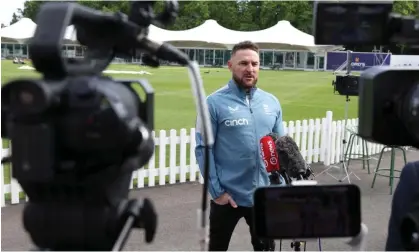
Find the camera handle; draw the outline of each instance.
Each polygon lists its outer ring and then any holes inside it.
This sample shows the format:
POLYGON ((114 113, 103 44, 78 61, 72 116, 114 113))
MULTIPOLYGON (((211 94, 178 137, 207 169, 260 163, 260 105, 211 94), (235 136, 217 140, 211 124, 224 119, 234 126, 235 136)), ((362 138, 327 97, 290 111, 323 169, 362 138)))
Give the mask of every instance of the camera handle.
MULTIPOLYGON (((110 248, 110 251, 122 251, 127 240, 133 228, 134 229, 143 229, 145 236, 145 240, 148 244, 153 241, 156 232, 157 226, 157 215, 152 202, 147 198, 143 199, 145 200, 132 199, 120 205, 121 210, 122 214, 121 219, 121 230, 112 248, 110 248)), ((44 248, 40 247, 36 247, 30 250, 33 251, 53 251, 56 249, 44 248)))
POLYGON ((149 199, 145 198, 142 202, 136 199, 133 199, 129 201, 125 209, 125 214, 127 218, 123 227, 111 251, 122 251, 123 248, 133 228, 141 228, 145 230, 145 239, 147 243, 150 243, 154 238, 157 226, 157 215, 155 211, 152 203, 149 199))
MULTIPOLYGON (((366 251, 366 245, 368 230, 367 226, 363 223, 361 223, 361 229, 359 234, 347 242, 347 244, 351 246, 352 247, 352 251, 366 251)), ((299 180, 295 181, 292 181, 291 184, 293 186, 305 186, 318 185, 317 181, 313 180, 299 180)), ((319 246, 320 244, 320 237, 319 239, 319 246)))

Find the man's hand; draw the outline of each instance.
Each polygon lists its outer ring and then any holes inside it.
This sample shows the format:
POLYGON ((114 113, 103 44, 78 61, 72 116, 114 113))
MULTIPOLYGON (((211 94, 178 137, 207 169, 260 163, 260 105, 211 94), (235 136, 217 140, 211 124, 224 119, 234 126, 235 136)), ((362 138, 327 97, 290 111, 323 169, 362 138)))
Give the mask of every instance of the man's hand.
POLYGON ((230 204, 233 208, 237 208, 237 204, 236 203, 228 193, 225 193, 221 195, 221 196, 214 200, 215 203, 219 205, 223 205, 230 204))

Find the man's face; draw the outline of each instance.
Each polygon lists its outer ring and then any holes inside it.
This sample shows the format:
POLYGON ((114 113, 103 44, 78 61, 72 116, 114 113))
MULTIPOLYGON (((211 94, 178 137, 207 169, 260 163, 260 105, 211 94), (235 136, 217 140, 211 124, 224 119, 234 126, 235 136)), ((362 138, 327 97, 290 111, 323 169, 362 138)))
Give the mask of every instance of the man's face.
POLYGON ((251 49, 245 49, 243 50, 238 50, 231 58, 228 62, 228 66, 233 76, 233 80, 239 85, 244 88, 251 88, 256 85, 258 79, 259 67, 259 54, 251 49))

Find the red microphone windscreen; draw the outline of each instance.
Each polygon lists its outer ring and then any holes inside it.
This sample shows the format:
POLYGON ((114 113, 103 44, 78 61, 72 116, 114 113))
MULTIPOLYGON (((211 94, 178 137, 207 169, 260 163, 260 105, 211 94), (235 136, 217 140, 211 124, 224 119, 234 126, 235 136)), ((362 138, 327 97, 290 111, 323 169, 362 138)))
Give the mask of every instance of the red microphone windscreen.
POLYGON ((268 173, 270 173, 273 171, 278 171, 279 169, 279 160, 278 155, 276 149, 275 143, 272 138, 273 137, 267 136, 265 136, 260 139, 260 146, 261 150, 262 158, 265 164, 265 167, 268 173))

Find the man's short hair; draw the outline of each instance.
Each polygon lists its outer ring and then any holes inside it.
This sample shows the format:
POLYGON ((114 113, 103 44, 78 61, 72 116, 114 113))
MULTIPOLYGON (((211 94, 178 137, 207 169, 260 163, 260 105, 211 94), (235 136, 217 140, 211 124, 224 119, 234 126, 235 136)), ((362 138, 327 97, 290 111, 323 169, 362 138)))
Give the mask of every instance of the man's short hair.
POLYGON ((247 50, 249 49, 254 51, 258 53, 259 53, 259 46, 254 43, 250 41, 243 41, 235 45, 234 46, 232 50, 231 55, 234 55, 237 51, 242 50, 247 50))

